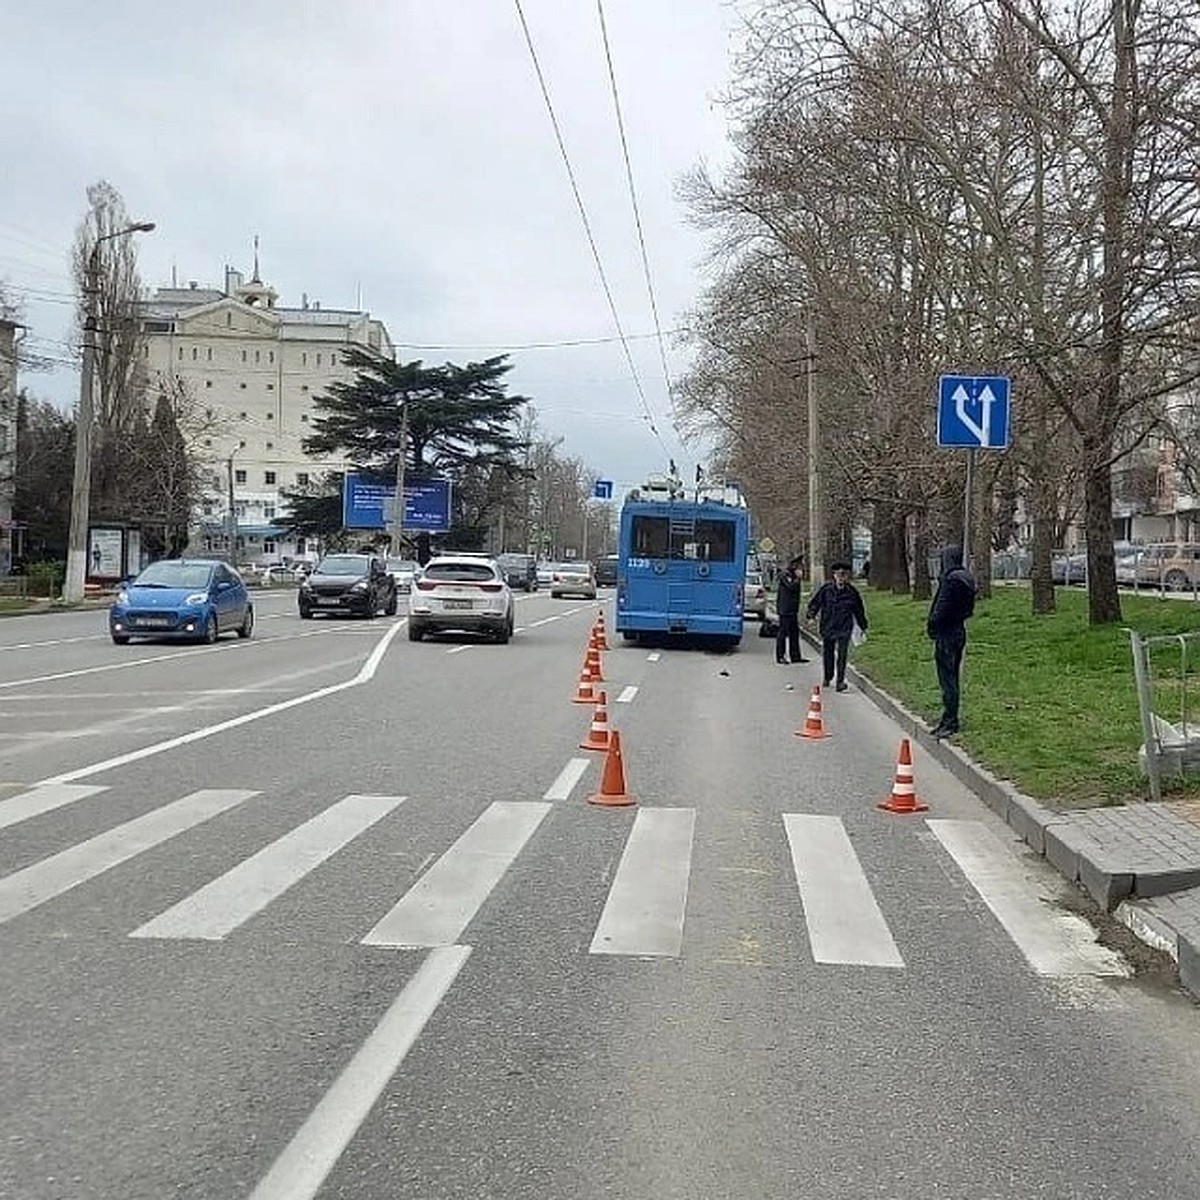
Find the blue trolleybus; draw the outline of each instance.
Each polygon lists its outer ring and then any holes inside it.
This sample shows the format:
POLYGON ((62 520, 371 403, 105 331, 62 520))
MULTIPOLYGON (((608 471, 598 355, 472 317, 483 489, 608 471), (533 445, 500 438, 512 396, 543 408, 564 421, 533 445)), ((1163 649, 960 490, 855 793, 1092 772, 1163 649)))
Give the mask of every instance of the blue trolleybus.
POLYGON ((654 476, 644 487, 630 492, 620 512, 615 628, 628 640, 676 635, 731 648, 740 642, 743 629, 743 601, 749 534, 748 512, 740 496, 725 488, 698 488, 689 498, 678 480, 654 476))

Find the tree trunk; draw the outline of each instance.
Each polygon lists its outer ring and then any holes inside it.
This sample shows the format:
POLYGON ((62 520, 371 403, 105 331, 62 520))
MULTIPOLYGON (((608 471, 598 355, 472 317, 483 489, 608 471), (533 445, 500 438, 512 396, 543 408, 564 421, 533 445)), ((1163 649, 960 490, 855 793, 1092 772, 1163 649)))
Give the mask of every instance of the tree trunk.
POLYGON ((927 509, 920 509, 915 513, 913 547, 913 572, 912 595, 915 600, 929 600, 932 596, 932 581, 927 567, 932 548, 927 509))
POLYGON ((1092 433, 1084 438, 1085 484, 1085 524, 1087 543, 1089 622, 1093 625, 1121 622, 1122 615, 1115 573, 1112 518, 1112 478, 1109 464, 1111 456, 1111 437, 1106 439, 1100 434, 1092 433))
POLYGON ((908 595, 910 588, 907 553, 907 521, 905 513, 901 510, 893 510, 891 524, 892 532, 891 537, 894 548, 894 570, 891 589, 895 595, 908 595))
POLYGON ((1029 490, 1033 531, 1031 574, 1031 610, 1034 615, 1048 615, 1056 612, 1056 595, 1052 579, 1052 553, 1056 536, 1055 492, 1052 484, 1046 476, 1045 456, 1039 456, 1034 465, 1038 473, 1036 477, 1031 478, 1029 490))

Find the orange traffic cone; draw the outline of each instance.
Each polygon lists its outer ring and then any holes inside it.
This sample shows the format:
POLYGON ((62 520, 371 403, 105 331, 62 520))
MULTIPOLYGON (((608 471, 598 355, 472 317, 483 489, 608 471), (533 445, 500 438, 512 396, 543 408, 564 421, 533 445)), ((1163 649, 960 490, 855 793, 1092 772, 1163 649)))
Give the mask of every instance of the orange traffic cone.
POLYGON ((609 649, 606 638, 606 633, 603 608, 598 611, 597 619, 593 627, 593 634, 598 638, 598 649, 603 650, 609 649))
POLYGON ((589 647, 586 653, 585 664, 587 669, 590 673, 594 682, 605 682, 602 672, 601 658, 599 649, 589 647))
POLYGON ((579 744, 581 748, 587 750, 607 751, 611 741, 609 733, 605 691, 600 690, 596 695, 595 706, 591 725, 587 737, 579 744))
POLYGON ((814 685, 812 692, 808 709, 803 727, 795 731, 795 736, 811 739, 821 739, 829 736, 823 725, 821 693, 819 685, 814 685))
POLYGON ((620 741, 619 731, 613 730, 610 735, 608 749, 602 772, 600 791, 587 797, 587 803, 605 806, 625 806, 637 804, 637 798, 627 792, 620 741))
POLYGON ((887 800, 878 804, 878 808, 895 813, 903 814, 927 811, 930 806, 920 802, 916 797, 910 740, 906 736, 901 742, 891 795, 887 800))
POLYGON ((595 704, 595 694, 592 684, 592 676, 585 665, 580 674, 576 694, 572 699, 572 703, 587 704, 595 704))

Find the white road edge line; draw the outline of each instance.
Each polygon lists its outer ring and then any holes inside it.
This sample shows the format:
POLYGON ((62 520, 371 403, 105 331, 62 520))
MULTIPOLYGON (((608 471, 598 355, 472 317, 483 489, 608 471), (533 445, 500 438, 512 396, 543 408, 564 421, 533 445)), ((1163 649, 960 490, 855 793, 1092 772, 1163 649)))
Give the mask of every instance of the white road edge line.
POLYGON ((469 946, 456 945, 432 949, 418 970, 251 1194, 248 1200, 312 1200, 429 1021, 472 952, 469 946))
POLYGON ((148 758, 308 703, 362 685, 372 679, 390 643, 406 624, 406 620, 402 620, 390 627, 377 644, 356 676, 342 683, 325 687, 197 730, 40 781, 33 786, 39 787, 70 782, 148 758))

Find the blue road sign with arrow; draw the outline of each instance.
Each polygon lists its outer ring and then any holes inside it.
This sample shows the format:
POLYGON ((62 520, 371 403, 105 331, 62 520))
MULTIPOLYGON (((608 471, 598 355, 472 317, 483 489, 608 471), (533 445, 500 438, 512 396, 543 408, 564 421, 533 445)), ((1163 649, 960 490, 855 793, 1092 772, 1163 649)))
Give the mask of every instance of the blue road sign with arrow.
POLYGON ((1010 381, 1006 376, 977 376, 943 375, 940 379, 938 413, 937 442, 938 446, 1002 449, 1009 445, 1010 381))
POLYGON ((610 500, 612 497, 613 484, 611 480, 596 480, 594 484, 593 493, 593 499, 610 500))

